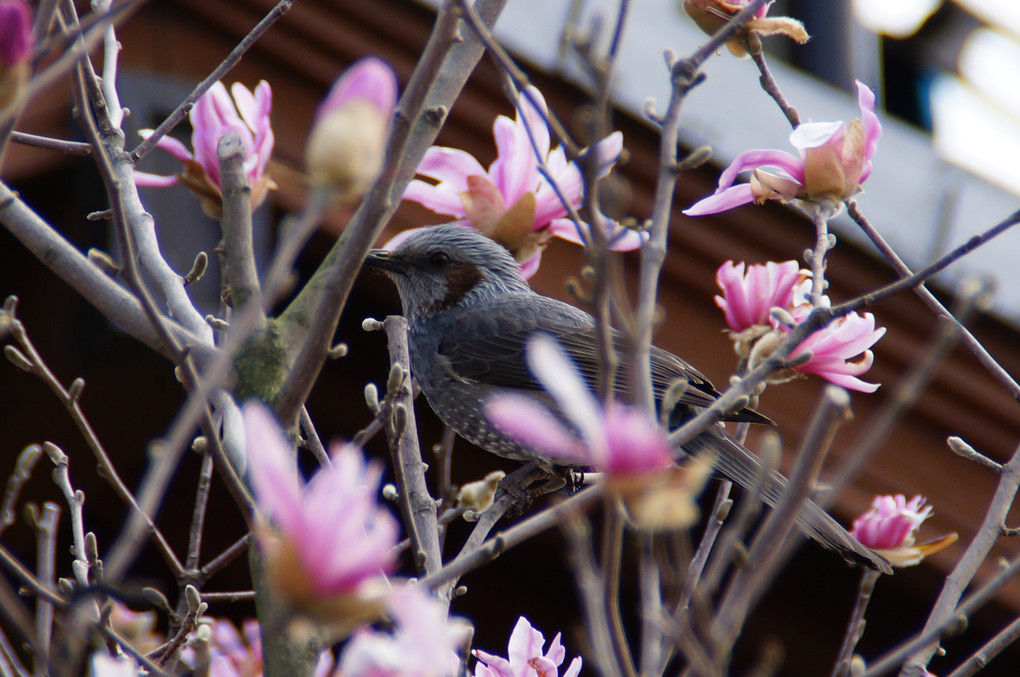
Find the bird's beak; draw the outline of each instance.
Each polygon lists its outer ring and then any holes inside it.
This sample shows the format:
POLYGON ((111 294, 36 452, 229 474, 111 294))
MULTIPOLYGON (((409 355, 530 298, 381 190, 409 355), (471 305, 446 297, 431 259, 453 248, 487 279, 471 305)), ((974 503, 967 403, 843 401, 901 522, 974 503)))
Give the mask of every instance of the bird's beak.
POLYGON ((406 274, 409 265, 404 261, 393 256, 393 252, 383 249, 371 249, 365 261, 365 265, 386 271, 399 274, 406 274))

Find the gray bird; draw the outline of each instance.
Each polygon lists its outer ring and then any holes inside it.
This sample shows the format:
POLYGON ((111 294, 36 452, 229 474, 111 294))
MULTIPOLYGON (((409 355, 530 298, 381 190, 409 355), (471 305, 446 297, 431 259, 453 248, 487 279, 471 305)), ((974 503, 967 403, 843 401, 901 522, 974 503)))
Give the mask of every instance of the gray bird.
MULTIPOLYGON (((393 250, 371 250, 365 264, 384 270, 395 282, 408 323, 411 370, 428 402, 441 420, 465 439, 483 449, 511 459, 557 462, 507 436, 484 416, 482 403, 494 392, 508 389, 535 397, 561 418, 555 405, 529 371, 524 354, 530 335, 543 331, 560 343, 591 388, 599 370, 594 317, 578 308, 534 292, 520 275, 518 264, 504 247, 469 226, 447 224, 419 229, 393 250)), ((669 386, 681 378, 689 384, 668 416, 671 430, 711 404, 720 394, 702 374, 674 354, 652 347, 651 360, 653 387, 659 404, 669 386)), ((810 537, 850 562, 891 574, 889 562, 857 541, 816 503, 807 500, 798 516, 798 525, 810 537)), ((692 455, 709 448, 715 454, 717 471, 747 490, 761 481, 760 459, 727 434, 720 426, 713 426, 682 446, 683 455, 692 455)), ((761 493, 764 502, 774 506, 785 486, 785 479, 774 472, 761 493)), ((766 423, 770 420, 747 407, 728 416, 726 420, 766 423)), ((622 395, 628 387, 623 373, 613 385, 622 395)))

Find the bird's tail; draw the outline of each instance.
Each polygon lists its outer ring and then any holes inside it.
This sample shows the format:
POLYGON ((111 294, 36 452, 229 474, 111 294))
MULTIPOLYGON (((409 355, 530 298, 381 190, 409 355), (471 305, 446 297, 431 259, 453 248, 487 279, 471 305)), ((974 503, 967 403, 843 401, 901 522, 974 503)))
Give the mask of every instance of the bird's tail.
MULTIPOLYGON (((797 516, 797 524, 806 535, 828 549, 835 551, 850 563, 867 567, 888 574, 892 573, 891 566, 885 558, 860 543, 820 506, 810 499, 805 499, 797 516)), ((762 480, 762 464, 759 458, 720 428, 714 427, 684 444, 685 454, 693 455, 706 451, 716 456, 716 470, 722 475, 747 490, 754 490, 762 480)), ((761 488, 761 499, 772 508, 778 503, 787 485, 786 479, 776 472, 772 472, 761 488)))

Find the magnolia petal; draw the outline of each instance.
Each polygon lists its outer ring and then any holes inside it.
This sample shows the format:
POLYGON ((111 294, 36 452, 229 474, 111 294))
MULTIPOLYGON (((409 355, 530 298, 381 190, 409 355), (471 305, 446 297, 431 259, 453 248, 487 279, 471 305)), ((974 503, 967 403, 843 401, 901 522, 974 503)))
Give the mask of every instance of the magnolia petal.
POLYGON ((702 199, 682 212, 688 216, 700 216, 718 213, 754 202, 755 198, 751 186, 745 182, 733 186, 702 199))
POLYGON ((544 100, 536 88, 530 87, 518 96, 516 104, 518 110, 514 121, 500 115, 495 122, 493 129, 497 150, 497 158, 490 167, 489 175, 502 192, 508 205, 516 202, 525 192, 534 191, 540 180, 538 164, 546 159, 549 152, 549 133, 545 118, 547 111, 544 100), (535 106, 529 101, 529 96, 535 100, 535 106))
POLYGON ((135 185, 141 187, 166 187, 174 185, 178 182, 179 177, 175 175, 169 176, 160 175, 136 171, 134 174, 135 185))
POLYGON ((508 435, 524 445, 541 450, 556 458, 585 461, 584 450, 573 435, 542 406, 532 399, 525 396, 508 393, 497 393, 484 402, 486 416, 508 435))
POLYGON ((462 218, 467 217, 461 196, 464 191, 457 191, 451 190, 449 184, 435 185, 416 179, 409 183, 403 195, 403 199, 417 202, 431 210, 437 213, 462 218))
POLYGON ((296 457, 284 437, 281 428, 267 408, 258 402, 250 401, 242 406, 242 414, 244 419, 246 452, 251 480, 258 504, 279 522, 284 531, 300 528, 302 500, 302 482, 297 474, 296 457))
POLYGON ((550 235, 545 231, 533 231, 535 208, 535 197, 533 193, 527 191, 513 204, 499 216, 492 231, 486 233, 493 239, 502 244, 514 254, 515 258, 521 256, 530 258, 535 248, 543 248, 550 235))
POLYGON ((542 657, 542 651, 545 640, 541 632, 532 626, 525 617, 521 616, 511 634, 508 644, 508 658, 511 665, 520 669, 527 665, 532 658, 542 657))
POLYGON ((749 150, 738 155, 722 174, 719 179, 717 191, 733 185, 740 173, 747 170, 768 167, 779 169, 798 182, 803 183, 803 177, 804 167, 802 159, 784 151, 776 150, 749 150))
POLYGON ((487 173, 480 163, 470 154, 462 150, 444 147, 433 146, 428 149, 417 169, 417 173, 444 183, 449 183, 451 188, 458 192, 467 190, 467 177, 475 175, 486 177, 487 173))
MULTIPOLYGON (((536 229, 546 227, 555 220, 567 218, 568 212, 559 195, 544 179, 535 195, 536 199, 536 205, 534 225, 536 229)), ((555 178, 557 187, 575 210, 581 204, 581 178, 576 169, 572 172, 569 171, 555 178)))
POLYGON ((515 202, 523 193, 536 189, 539 179, 537 167, 539 161, 536 156, 526 132, 504 116, 499 116, 492 127, 497 149, 497 157, 489 168, 488 175, 509 203, 515 202))
POLYGON ((569 218, 557 218, 550 222, 548 228, 551 233, 556 237, 581 246, 586 246, 590 241, 589 224, 582 222, 578 223, 569 218))
POLYGON ((809 36, 801 22, 788 17, 753 18, 747 25, 747 30, 756 32, 763 36, 783 35, 793 40, 799 44, 804 44, 809 40, 809 36))
POLYGON ((608 239, 609 249, 613 251, 628 251, 639 249, 650 237, 650 233, 636 231, 625 227, 614 224, 610 229, 608 239))
POLYGON ((479 649, 471 651, 481 664, 475 666, 475 677, 517 677, 508 660, 502 657, 488 653, 479 649))
MULTIPOLYGON (((193 155, 182 142, 173 137, 165 135, 158 140, 155 146, 169 153, 179 160, 184 161, 193 159, 193 155)), ((152 129, 144 129, 139 131, 139 135, 144 139, 149 139, 154 132, 152 129)))
POLYGON ((849 390, 867 393, 873 393, 882 385, 879 383, 868 383, 854 376, 838 373, 829 372, 825 373, 818 373, 817 375, 829 382, 849 390))
POLYGON ((390 66, 378 58, 368 57, 359 60, 348 68, 336 81, 316 113, 316 120, 355 99, 367 100, 386 118, 390 117, 395 107, 398 87, 396 75, 390 66))
POLYGON ((582 657, 578 656, 572 660, 567 669, 563 674, 562 677, 578 677, 582 667, 582 657))
POLYGON ((882 133, 882 126, 877 116, 874 112, 875 100, 875 93, 864 84, 859 81, 855 81, 858 92, 858 103, 861 115, 861 121, 865 131, 866 139, 865 159, 869 161, 875 154, 878 142, 882 133))
POLYGON ((548 109, 544 98, 540 91, 534 86, 529 86, 519 95, 517 104, 518 110, 518 123, 522 128, 525 121, 530 129, 530 135, 534 142, 534 147, 537 155, 543 158, 549 154, 550 148, 550 138, 547 119, 548 115, 548 109))
MULTIPOLYGON (((507 211, 501 191, 485 176, 468 176, 467 180, 468 188, 460 194, 463 210, 468 218, 479 230, 493 238, 496 225, 507 211)), ((530 230, 531 221, 526 226, 530 230)))
POLYGON ((597 143, 594 147, 598 161, 598 169, 597 178, 604 178, 609 173, 621 154, 623 147, 623 133, 618 131, 611 134, 597 143))
POLYGON ((545 657, 555 662, 555 666, 561 664, 566 654, 566 649, 562 644, 562 634, 558 632, 550 642, 545 657))
POLYGON ((248 128, 254 132, 258 129, 260 123, 259 106, 253 93, 241 83, 235 82, 231 87, 231 95, 242 120, 248 128))
POLYGON ((529 339, 526 355, 528 366, 568 419, 578 430, 587 444, 592 462, 599 463, 606 457, 605 438, 600 408, 595 398, 583 382, 576 368, 560 345, 547 334, 536 333, 529 339))
POLYGON ((845 128, 846 123, 841 122, 821 122, 803 123, 790 133, 789 140, 792 145, 802 152, 808 149, 818 147, 826 144, 845 128))
POLYGON ((520 273, 523 279, 530 279, 537 271, 541 262, 542 252, 540 248, 536 253, 524 261, 520 263, 520 273))

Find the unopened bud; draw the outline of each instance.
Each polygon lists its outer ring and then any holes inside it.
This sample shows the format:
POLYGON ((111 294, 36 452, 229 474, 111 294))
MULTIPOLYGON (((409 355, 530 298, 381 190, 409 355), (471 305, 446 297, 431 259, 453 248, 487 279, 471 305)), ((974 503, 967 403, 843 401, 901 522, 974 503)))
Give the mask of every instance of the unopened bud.
POLYGON ((465 484, 459 491, 457 495, 457 505, 464 508, 475 515, 479 515, 492 505, 499 483, 505 476, 505 472, 498 470, 489 473, 481 480, 465 484))
POLYGON ((376 58, 366 58, 355 64, 338 79, 316 113, 315 122, 306 147, 306 164, 313 184, 330 188, 342 202, 355 202, 368 189, 378 176, 382 167, 386 131, 396 103, 397 85, 395 74, 389 66, 376 58))
POLYGON ((391 366, 387 381, 387 392, 392 393, 400 389, 403 385, 406 373, 402 365, 398 362, 394 362, 391 366))
POLYGON ((85 383, 82 378, 76 378, 71 384, 68 390, 68 397, 70 401, 74 402, 78 400, 84 387, 85 383))
POLYGON ((4 348, 4 353, 8 360, 16 367, 29 373, 34 372, 34 367, 32 363, 19 349, 12 345, 6 345, 4 348))
POLYGON ((208 255, 203 251, 199 251, 195 258, 191 269, 184 278, 183 282, 185 286, 192 284, 200 280, 208 268, 208 255))
POLYGON ((372 383, 368 383, 365 387, 364 392, 366 403, 369 408, 373 413, 377 413, 380 409, 379 394, 377 386, 372 383))
POLYGON ((24 92, 30 73, 31 59, 35 44, 32 29, 32 11, 26 0, 0 0, 0 77, 0 112, 17 102, 24 92))
POLYGON ((115 276, 120 273, 121 268, 107 253, 95 248, 90 248, 87 253, 87 258, 91 263, 110 276, 115 276))

